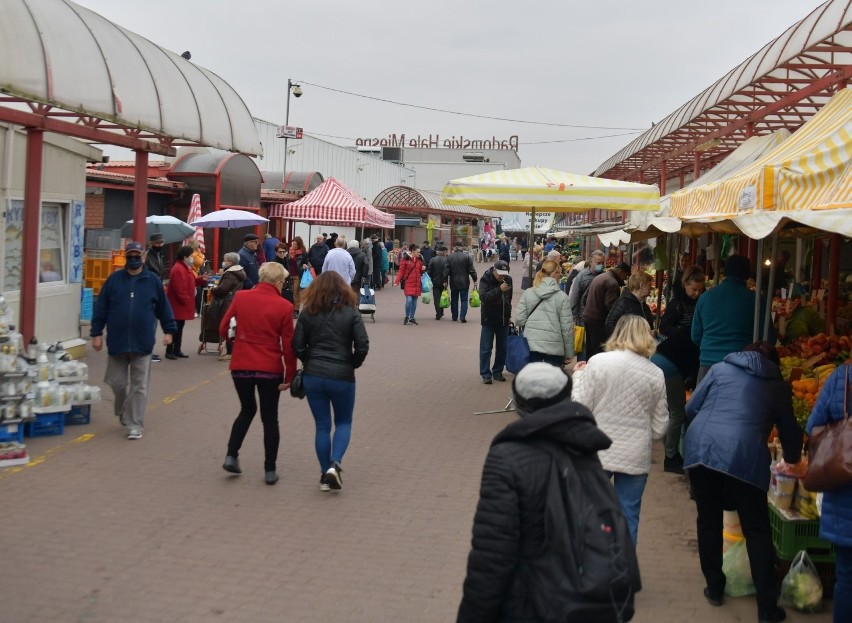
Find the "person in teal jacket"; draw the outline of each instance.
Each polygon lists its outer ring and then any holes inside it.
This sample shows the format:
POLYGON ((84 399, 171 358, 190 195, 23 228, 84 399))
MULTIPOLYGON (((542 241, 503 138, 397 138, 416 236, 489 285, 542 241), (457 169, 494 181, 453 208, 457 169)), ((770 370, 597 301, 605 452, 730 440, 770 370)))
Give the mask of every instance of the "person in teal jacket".
MULTIPOLYGON (((833 623, 852 621, 852 483, 824 493, 820 521, 820 537, 835 544, 836 556, 835 564, 836 576, 833 610, 833 623)), ((810 435, 815 426, 823 426, 840 420, 852 411, 852 365, 847 364, 838 368, 827 380, 820 393, 806 426, 806 432, 810 435)))
MULTIPOLYGON (((750 262, 748 258, 738 255, 732 255, 725 261, 725 279, 717 286, 709 290, 699 298, 694 311, 691 329, 691 339, 700 348, 700 365, 697 378, 697 384, 701 382, 711 366, 721 361, 729 354, 739 351, 753 342, 754 313, 756 293, 748 289, 746 282, 750 274, 750 262)), ((760 329, 761 335, 763 330, 765 305, 761 304, 760 329)), ((774 328, 770 326, 769 342, 774 344, 775 338, 774 328)))

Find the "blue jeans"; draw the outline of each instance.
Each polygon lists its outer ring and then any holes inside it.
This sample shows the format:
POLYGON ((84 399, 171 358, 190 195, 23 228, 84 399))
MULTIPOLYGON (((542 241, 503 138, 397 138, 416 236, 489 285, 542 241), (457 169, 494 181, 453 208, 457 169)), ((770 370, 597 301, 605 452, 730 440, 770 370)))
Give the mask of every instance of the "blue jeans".
POLYGON ((458 318, 465 319, 468 307, 468 289, 460 290, 450 288, 450 292, 451 306, 450 305, 452 319, 457 320, 458 318), (461 313, 459 317, 459 297, 461 300, 461 313))
POLYGON ((852 547, 846 546, 836 545, 836 580, 834 593, 833 614, 833 623, 843 623, 852 621, 852 547))
POLYGON ((410 319, 414 319, 415 314, 417 305, 418 297, 416 296, 405 296, 405 317, 410 319))
POLYGON ((492 376, 502 374, 505 365, 507 349, 508 326, 497 326, 481 325, 480 353, 480 375, 484 378, 492 378, 492 376), (492 348, 496 343, 493 367, 491 363, 492 348))
POLYGON ((633 543, 637 545, 639 519, 642 497, 648 478, 648 474, 627 474, 616 472, 605 472, 610 477, 614 477, 614 484, 621 507, 626 519, 633 543))
POLYGON ((334 379, 306 374, 303 379, 306 397, 316 424, 315 441, 315 450, 323 474, 334 462, 341 463, 350 441, 356 390, 355 382, 334 379), (331 430, 332 420, 331 413, 332 406, 334 410, 334 431, 332 439, 331 430))

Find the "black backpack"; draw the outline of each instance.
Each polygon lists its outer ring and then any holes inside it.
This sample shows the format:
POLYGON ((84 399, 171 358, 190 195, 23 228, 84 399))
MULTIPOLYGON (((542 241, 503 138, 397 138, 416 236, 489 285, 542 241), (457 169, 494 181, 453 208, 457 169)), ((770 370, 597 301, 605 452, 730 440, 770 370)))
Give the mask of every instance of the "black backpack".
POLYGON ((544 542, 541 551, 523 564, 527 598, 541 620, 546 622, 625 623, 634 617, 634 595, 642 588, 635 548, 615 490, 606 476, 596 454, 578 455, 547 441, 537 440, 532 444, 551 455, 550 474, 546 489, 544 542))

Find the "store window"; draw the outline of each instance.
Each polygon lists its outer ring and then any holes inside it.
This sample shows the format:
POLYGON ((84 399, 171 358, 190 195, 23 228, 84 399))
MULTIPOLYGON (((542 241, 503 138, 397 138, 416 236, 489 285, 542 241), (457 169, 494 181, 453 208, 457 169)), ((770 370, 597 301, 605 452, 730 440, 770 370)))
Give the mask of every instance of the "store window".
MULTIPOLYGON (((67 205, 45 202, 42 206, 39 251, 39 266, 38 271, 40 283, 65 282, 66 235, 67 205)), ((4 290, 9 291, 19 290, 21 283, 23 232, 23 200, 12 200, 10 209, 6 213, 5 226, 5 254, 4 263, 5 269, 4 290)))

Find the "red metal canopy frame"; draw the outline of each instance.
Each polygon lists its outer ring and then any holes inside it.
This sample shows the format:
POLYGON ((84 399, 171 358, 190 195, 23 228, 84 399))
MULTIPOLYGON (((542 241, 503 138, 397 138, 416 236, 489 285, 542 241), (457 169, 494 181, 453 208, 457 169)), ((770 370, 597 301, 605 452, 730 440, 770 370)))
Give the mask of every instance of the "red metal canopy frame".
POLYGON ((610 158, 594 171, 595 176, 648 183, 659 180, 661 195, 665 194, 667 179, 680 178, 681 184, 689 173, 696 180, 703 169, 711 168, 751 136, 769 134, 781 128, 794 132, 819 110, 839 89, 845 88, 852 75, 852 0, 832 0, 825 3, 742 63, 610 158))
POLYGON ((19 317, 20 330, 27 343, 34 334, 37 296, 39 230, 41 196, 44 132, 68 135, 88 142, 117 145, 135 150, 134 221, 133 239, 144 241, 147 208, 148 154, 152 152, 167 156, 175 156, 177 144, 169 137, 144 133, 135 128, 104 121, 84 114, 67 111, 16 97, 0 97, 0 121, 25 127, 27 134, 27 145, 25 165, 22 271, 19 317), (26 103, 30 111, 9 107, 26 103))

